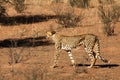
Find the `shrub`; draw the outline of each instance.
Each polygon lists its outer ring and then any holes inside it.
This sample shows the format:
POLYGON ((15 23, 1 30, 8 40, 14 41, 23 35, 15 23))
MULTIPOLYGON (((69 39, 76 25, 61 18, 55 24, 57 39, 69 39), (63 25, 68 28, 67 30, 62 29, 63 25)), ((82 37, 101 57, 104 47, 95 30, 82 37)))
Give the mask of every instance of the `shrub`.
POLYGON ((59 3, 61 1, 59 0, 55 0, 56 3, 59 3))
POLYGON ((20 48, 20 51, 18 53, 17 50, 13 47, 19 47, 17 45, 17 41, 11 40, 10 43, 11 41, 11 46, 10 46, 8 54, 10 58, 10 61, 8 63, 11 65, 15 63, 19 63, 22 59, 23 55, 22 57, 23 50, 24 52, 24 47, 20 48))
POLYGON ((98 14, 100 18, 102 23, 104 24, 104 28, 102 29, 104 29, 104 33, 108 36, 110 36, 114 34, 114 26, 115 24, 118 20, 120 16, 120 6, 114 5, 100 5, 98 8, 99 11, 98 14))
POLYGON ((71 7, 72 6, 74 6, 82 8, 87 8, 89 5, 89 1, 91 0, 70 0, 71 7))
POLYGON ((5 9, 6 11, 5 6, 4 8, 1 4, 3 3, 7 3, 12 4, 15 8, 15 10, 19 13, 23 12, 26 8, 25 1, 26 0, 0 0, 0 15, 2 11, 2 13, 5 13, 5 9))
POLYGON ((99 0, 97 1, 101 4, 110 4, 114 3, 114 0, 99 0))
POLYGON ((76 13, 75 15, 74 9, 70 6, 65 6, 63 7, 59 5, 55 6, 53 9, 52 7, 53 12, 57 15, 57 20, 56 21, 57 23, 62 25, 62 26, 66 28, 71 27, 78 26, 78 25, 83 18, 83 15, 81 11, 78 16, 76 13))
POLYGON ((0 17, 5 17, 7 15, 5 7, 4 7, 0 5, 0 17))
POLYGON ((7 14, 5 6, 3 6, 3 3, 7 3, 7 1, 5 0, 0 0, 0 17, 4 17, 8 15, 7 14))
POLYGON ((25 3, 24 4, 25 0, 13 0, 13 3, 15 7, 15 10, 19 13, 23 12, 26 8, 25 3))

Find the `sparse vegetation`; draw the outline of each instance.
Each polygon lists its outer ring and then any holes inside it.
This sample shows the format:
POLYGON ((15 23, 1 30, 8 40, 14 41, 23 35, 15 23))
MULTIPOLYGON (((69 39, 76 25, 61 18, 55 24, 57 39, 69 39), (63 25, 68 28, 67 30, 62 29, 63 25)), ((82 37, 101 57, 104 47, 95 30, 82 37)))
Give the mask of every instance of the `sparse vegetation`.
POLYGON ((4 17, 8 15, 7 14, 5 6, 1 5, 5 2, 7 1, 0 0, 0 17, 4 17))
POLYGON ((71 6, 75 6, 81 8, 88 8, 89 4, 89 1, 91 0, 70 0, 70 2, 71 6))
POLYGON ((26 6, 24 2, 26 1, 24 0, 13 0, 13 3, 15 7, 15 10, 19 13, 23 12, 26 8, 26 6))
MULTIPOLYGON (((22 60, 22 56, 24 55, 22 55, 24 48, 22 48, 21 47, 20 52, 17 52, 13 47, 9 49, 9 53, 8 54, 10 58, 9 64, 18 63, 22 60)), ((14 42, 12 41, 11 41, 12 43, 14 42)))
POLYGON ((61 1, 59 0, 55 0, 56 3, 59 3, 61 1))
POLYGON ((106 5, 107 4, 113 4, 114 2, 114 0, 98 0, 99 3, 102 4, 106 5))
MULTIPOLYGON (((19 52, 17 51, 16 50, 17 46, 18 48, 18 42, 15 40, 10 40, 10 44, 11 44, 9 47, 8 56, 9 54, 10 59, 9 64, 11 64, 11 65, 15 63, 19 63, 22 59, 23 55, 22 53, 23 53, 25 48, 23 47, 21 47, 19 52)), ((25 30, 27 29, 23 28, 20 33, 20 38, 22 38, 23 37, 25 32, 27 31, 25 30)), ((11 36, 18 36, 18 33, 13 33, 16 34, 11 36)))
POLYGON ((82 10, 81 13, 80 11, 78 15, 76 14, 75 14, 74 10, 71 6, 67 6, 63 7, 60 5, 58 5, 56 6, 53 8, 52 7, 53 12, 55 12, 57 16, 57 20, 56 21, 57 23, 62 25, 62 26, 66 28, 70 27, 74 27, 79 25, 83 18, 82 10))
POLYGON ((22 13, 26 8, 26 6, 24 2, 26 1, 24 0, 11 0, 13 1, 9 0, 0 0, 0 17, 4 17, 7 16, 6 9, 6 7, 1 4, 7 4, 8 3, 12 4, 15 8, 15 9, 18 13, 22 13))
POLYGON ((5 7, 4 7, 0 5, 0 17, 2 17, 6 16, 6 11, 5 7))
POLYGON ((14 64, 21 62, 23 55, 22 55, 24 48, 21 48, 19 53, 18 51, 17 53, 16 49, 13 48, 16 47, 17 47, 17 42, 15 41, 11 41, 11 45, 8 52, 8 55, 10 59, 8 63, 11 65, 11 72, 14 72, 14 64))
POLYGON ((102 23, 104 24, 104 29, 103 27, 104 33, 108 36, 110 36, 114 34, 115 23, 117 22, 120 16, 120 6, 111 4, 112 5, 102 5, 104 4, 100 5, 98 9, 100 11, 98 13, 102 23))

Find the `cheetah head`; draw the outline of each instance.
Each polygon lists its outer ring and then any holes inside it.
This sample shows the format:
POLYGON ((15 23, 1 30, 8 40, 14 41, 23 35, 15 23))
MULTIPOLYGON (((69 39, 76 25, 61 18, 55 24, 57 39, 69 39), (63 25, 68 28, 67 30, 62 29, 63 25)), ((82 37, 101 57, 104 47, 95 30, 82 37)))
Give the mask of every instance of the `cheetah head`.
POLYGON ((46 32, 46 34, 47 38, 51 37, 57 32, 53 31, 50 31, 46 32))

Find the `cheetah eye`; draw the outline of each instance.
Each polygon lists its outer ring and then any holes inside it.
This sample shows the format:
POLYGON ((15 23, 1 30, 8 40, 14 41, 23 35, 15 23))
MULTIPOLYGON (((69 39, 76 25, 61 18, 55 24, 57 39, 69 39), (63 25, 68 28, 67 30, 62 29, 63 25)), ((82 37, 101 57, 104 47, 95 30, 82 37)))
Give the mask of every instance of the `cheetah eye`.
POLYGON ((56 33, 55 31, 50 32, 52 33, 52 35, 56 33))

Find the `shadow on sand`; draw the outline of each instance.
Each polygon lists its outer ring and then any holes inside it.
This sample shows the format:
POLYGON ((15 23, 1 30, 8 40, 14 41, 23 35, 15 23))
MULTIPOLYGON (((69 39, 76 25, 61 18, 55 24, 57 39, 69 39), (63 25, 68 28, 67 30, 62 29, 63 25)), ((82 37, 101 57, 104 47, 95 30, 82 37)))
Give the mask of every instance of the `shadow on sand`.
POLYGON ((5 48, 16 47, 30 47, 43 46, 47 46, 52 44, 54 43, 50 43, 50 42, 46 40, 45 36, 40 36, 42 37, 32 38, 18 39, 7 39, 0 41, 0 48, 4 48, 7 47, 5 48))
MULTIPOLYGON (((117 64, 97 64, 99 65, 95 65, 95 67, 106 68, 107 68, 119 67, 119 65, 117 64)), ((86 66, 87 67, 91 65, 89 64, 77 64, 78 68, 80 66, 86 66)))
POLYGON ((23 15, 19 16, 14 16, 10 17, 4 16, 5 17, 0 17, 0 24, 2 25, 9 26, 21 24, 29 24, 41 22, 48 21, 50 19, 54 19, 58 16, 50 15, 33 15, 25 16, 27 15, 23 15))

